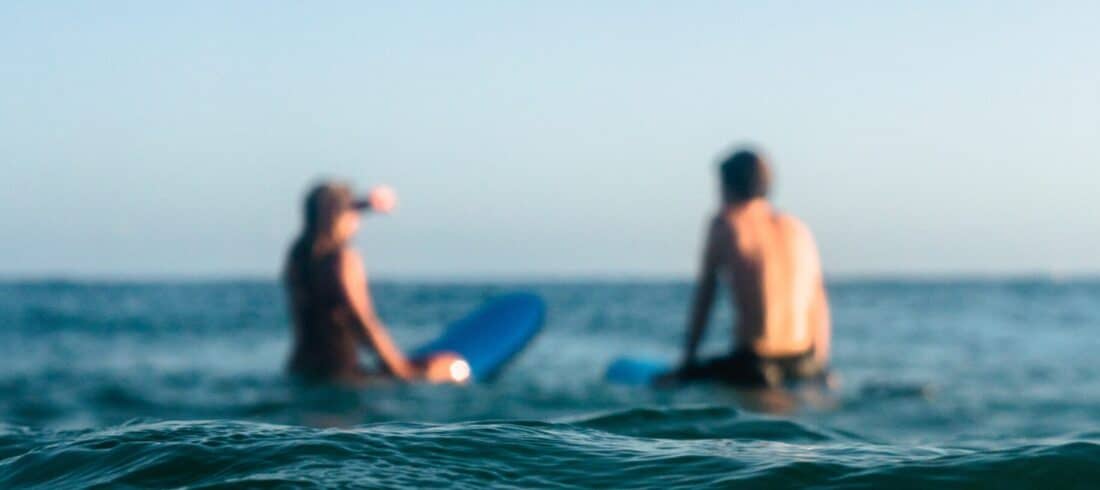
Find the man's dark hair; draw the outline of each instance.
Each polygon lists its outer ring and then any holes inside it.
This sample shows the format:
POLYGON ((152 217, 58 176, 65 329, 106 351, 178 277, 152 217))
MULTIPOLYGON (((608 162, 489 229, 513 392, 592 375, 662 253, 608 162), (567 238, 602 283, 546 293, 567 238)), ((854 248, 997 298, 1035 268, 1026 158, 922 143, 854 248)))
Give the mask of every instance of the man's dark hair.
POLYGON ((768 169, 763 159, 756 152, 749 150, 741 150, 735 152, 720 163, 720 174, 722 183, 723 197, 728 202, 734 202, 745 201, 760 197, 765 197, 768 193, 770 185, 770 177, 768 169))

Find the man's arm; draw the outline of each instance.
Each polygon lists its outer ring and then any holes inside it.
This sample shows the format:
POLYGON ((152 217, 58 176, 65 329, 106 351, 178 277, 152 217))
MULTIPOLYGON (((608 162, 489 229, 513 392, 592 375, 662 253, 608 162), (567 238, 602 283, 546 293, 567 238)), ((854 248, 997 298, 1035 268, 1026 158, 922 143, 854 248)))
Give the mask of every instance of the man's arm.
POLYGON ((827 295, 823 279, 818 282, 816 291, 809 312, 809 323, 814 335, 814 358, 822 367, 827 366, 830 358, 831 324, 831 318, 827 295))
POLYGON ((707 326, 717 287, 717 276, 719 265, 720 248, 719 235, 722 224, 717 217, 711 224, 708 231, 700 267, 696 281, 694 296, 688 320, 686 345, 681 365, 681 370, 692 366, 696 361, 697 350, 707 326))
POLYGON ((374 347, 380 358, 394 376, 404 380, 410 380, 417 376, 418 372, 394 343, 375 313, 367 287, 366 275, 361 259, 357 253, 348 248, 340 252, 339 261, 339 272, 342 292, 356 319, 362 327, 365 340, 374 347))
POLYGON ((806 246, 805 251, 808 255, 815 278, 814 290, 808 313, 808 324, 813 336, 814 359, 823 367, 827 366, 830 357, 831 339, 831 316, 821 262, 820 253, 815 240, 809 228, 803 224, 801 226, 806 246))

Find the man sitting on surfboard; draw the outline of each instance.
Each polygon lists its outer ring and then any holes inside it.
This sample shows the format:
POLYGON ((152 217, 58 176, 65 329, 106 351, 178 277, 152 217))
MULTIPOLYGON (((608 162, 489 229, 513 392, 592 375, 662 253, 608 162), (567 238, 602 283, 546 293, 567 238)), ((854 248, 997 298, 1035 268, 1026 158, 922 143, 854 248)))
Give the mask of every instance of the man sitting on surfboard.
POLYGON ((789 381, 823 376, 828 365, 830 342, 830 316, 818 250, 809 228, 795 217, 777 212, 766 199, 770 178, 769 165, 754 151, 743 150, 734 153, 720 164, 722 206, 709 225, 693 302, 689 316, 686 348, 680 367, 662 381, 710 379, 743 386, 776 386, 789 381), (734 328, 735 339, 732 353, 700 363, 696 356, 713 304, 719 277, 728 284, 737 318, 734 328))
POLYGON ((362 381, 373 375, 359 364, 358 346, 365 346, 377 353, 385 373, 401 380, 424 380, 436 382, 463 382, 469 374, 468 364, 456 355, 443 353, 415 362, 410 361, 392 340, 374 310, 361 257, 348 243, 360 225, 360 209, 386 213, 395 206, 396 198, 392 190, 386 187, 375 189, 366 199, 356 200, 347 184, 327 182, 313 188, 306 198, 304 227, 288 254, 283 279, 287 291, 294 328, 294 341, 289 366, 291 373, 310 379, 333 381, 362 381))

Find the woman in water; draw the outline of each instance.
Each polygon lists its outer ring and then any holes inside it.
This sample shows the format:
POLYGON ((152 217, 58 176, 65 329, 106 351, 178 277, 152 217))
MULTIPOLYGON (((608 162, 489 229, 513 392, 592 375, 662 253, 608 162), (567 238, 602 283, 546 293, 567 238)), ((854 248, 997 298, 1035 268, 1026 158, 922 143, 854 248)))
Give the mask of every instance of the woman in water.
POLYGON ((360 211, 365 209, 385 213, 392 211, 396 201, 393 191, 385 187, 376 189, 364 200, 356 200, 347 184, 328 182, 314 187, 306 198, 304 228, 288 253, 283 279, 287 290, 294 329, 294 345, 289 364, 291 373, 310 379, 337 381, 362 381, 380 374, 387 374, 404 381, 463 382, 468 375, 468 367, 457 355, 445 354, 417 362, 410 361, 394 343, 374 311, 361 256, 347 244, 360 226, 360 211), (359 345, 365 345, 376 353, 381 362, 382 373, 368 371, 359 364, 358 349, 359 345))

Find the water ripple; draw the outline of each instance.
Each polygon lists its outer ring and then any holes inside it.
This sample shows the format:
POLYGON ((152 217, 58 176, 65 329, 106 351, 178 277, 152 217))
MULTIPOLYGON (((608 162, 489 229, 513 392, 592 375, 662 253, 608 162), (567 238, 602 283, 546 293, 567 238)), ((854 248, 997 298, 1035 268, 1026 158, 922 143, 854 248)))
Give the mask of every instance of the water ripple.
POLYGON ((694 487, 755 486, 924 487, 946 483, 979 482, 990 487, 1042 485, 1073 486, 1100 479, 1100 443, 1093 433, 990 447, 935 447, 874 444, 804 427, 786 421, 747 417, 727 408, 641 409, 610 413, 567 422, 487 421, 446 424, 384 423, 345 429, 323 429, 244 422, 200 421, 174 422, 135 422, 102 429, 75 431, 48 431, 9 426, 0 431, 0 487, 41 487, 137 486, 211 488, 290 486, 441 486, 471 488, 498 487, 689 486, 694 487), (718 419, 724 421, 716 432, 682 429, 718 419))

